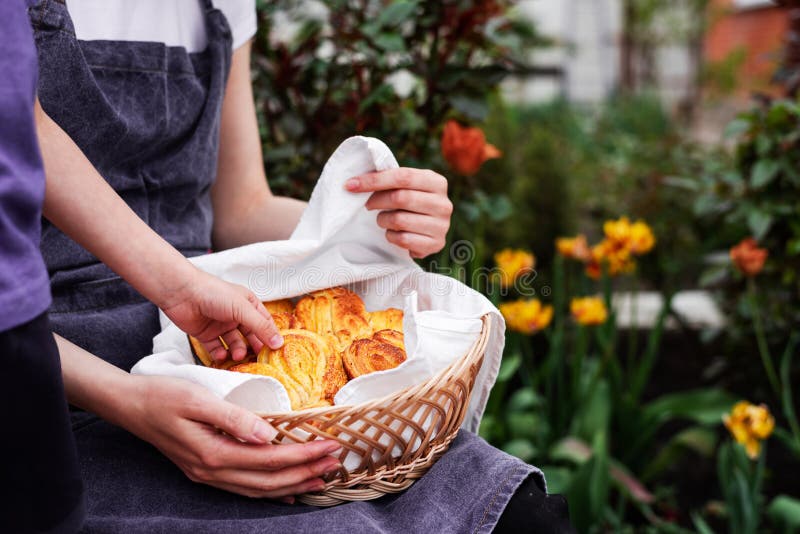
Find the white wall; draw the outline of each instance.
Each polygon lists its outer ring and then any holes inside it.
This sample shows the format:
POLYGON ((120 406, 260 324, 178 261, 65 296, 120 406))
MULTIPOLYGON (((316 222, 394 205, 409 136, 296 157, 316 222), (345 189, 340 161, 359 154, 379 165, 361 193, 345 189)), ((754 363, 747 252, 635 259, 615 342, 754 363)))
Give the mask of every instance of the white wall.
MULTIPOLYGON (((504 84, 504 94, 512 101, 531 102, 544 101, 562 94, 574 102, 596 103, 603 100, 617 85, 619 77, 620 51, 619 43, 622 26, 621 0, 518 0, 517 7, 521 14, 533 20, 541 33, 555 39, 559 45, 551 50, 538 50, 532 54, 532 64, 539 66, 561 66, 565 72, 565 82, 562 87, 556 80, 547 78, 529 79, 509 79, 504 84)), ((665 46, 657 52, 658 76, 661 87, 661 94, 667 106, 672 106, 685 94, 689 75, 688 57, 685 48, 678 46, 665 46)))

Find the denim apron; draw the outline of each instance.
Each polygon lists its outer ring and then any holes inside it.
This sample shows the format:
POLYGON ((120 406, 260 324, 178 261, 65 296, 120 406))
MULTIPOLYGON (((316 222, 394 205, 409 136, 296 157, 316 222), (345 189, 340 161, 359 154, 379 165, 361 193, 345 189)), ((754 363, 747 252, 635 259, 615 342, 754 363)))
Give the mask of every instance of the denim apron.
MULTIPOLYGON (((184 48, 149 42, 77 41, 64 0, 40 0, 30 11, 40 58, 39 98, 45 111, 67 132, 113 188, 146 223, 187 257, 207 252, 211 245, 212 214, 209 190, 216 175, 221 107, 231 58, 231 34, 224 15, 207 0, 202 1, 209 44, 202 53, 188 53, 184 48)), ((151 445, 89 413, 73 410, 73 423, 87 495, 87 532, 168 532, 173 533, 266 532, 490 532, 518 486, 535 470, 530 466, 494 448, 470 432, 461 432, 449 451, 422 479, 402 494, 325 509, 246 498, 193 482, 151 445)), ((51 318, 55 332, 116 366, 128 371, 137 360, 152 351, 152 339, 159 331, 157 309, 89 253, 45 221, 41 246, 51 277, 53 296, 51 318)))

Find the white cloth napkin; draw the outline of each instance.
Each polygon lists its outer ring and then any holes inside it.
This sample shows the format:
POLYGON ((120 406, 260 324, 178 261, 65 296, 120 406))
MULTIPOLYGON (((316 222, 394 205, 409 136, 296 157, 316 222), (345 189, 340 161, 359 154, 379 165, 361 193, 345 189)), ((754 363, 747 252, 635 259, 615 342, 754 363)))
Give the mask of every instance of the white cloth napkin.
MULTIPOLYGON (((479 335, 482 315, 490 314, 492 329, 483 365, 477 379, 462 428, 475 432, 498 372, 504 341, 505 324, 498 311, 484 296, 450 277, 423 272, 410 258, 408 252, 388 242, 376 221, 377 213, 365 210, 368 193, 352 194, 343 187, 346 180, 366 172, 396 168, 398 164, 386 144, 374 138, 352 137, 341 144, 327 162, 299 224, 289 240, 259 243, 191 259, 198 267, 231 282, 246 286, 264 301, 299 296, 311 291, 341 285, 347 286, 361 296, 369 311, 395 307, 404 309, 404 327, 407 361, 396 368, 359 377, 347 383, 334 398, 337 405, 354 404, 383 396, 426 380, 467 352, 479 335)), ((189 380, 204 386, 216 395, 258 413, 277 413, 291 410, 288 396, 282 385, 273 378, 208 368, 195 364, 186 336, 162 313, 160 317, 162 330, 153 340, 153 354, 142 359, 131 369, 134 374, 172 376, 189 380)))

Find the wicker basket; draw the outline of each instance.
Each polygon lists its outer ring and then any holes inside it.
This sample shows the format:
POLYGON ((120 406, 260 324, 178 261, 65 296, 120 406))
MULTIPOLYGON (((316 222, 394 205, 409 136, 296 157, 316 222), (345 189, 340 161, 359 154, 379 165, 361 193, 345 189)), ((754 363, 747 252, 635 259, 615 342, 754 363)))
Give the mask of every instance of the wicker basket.
POLYGON ((426 472, 447 449, 459 430, 467 409, 474 382, 482 364, 490 329, 490 320, 485 315, 481 333, 467 354, 427 381, 379 399, 357 405, 320 408, 277 414, 261 415, 279 431, 274 443, 298 443, 321 439, 337 440, 343 446, 339 458, 344 467, 326 476, 326 487, 321 492, 302 494, 298 499, 304 503, 319 506, 330 506, 349 501, 368 500, 405 490, 426 472))

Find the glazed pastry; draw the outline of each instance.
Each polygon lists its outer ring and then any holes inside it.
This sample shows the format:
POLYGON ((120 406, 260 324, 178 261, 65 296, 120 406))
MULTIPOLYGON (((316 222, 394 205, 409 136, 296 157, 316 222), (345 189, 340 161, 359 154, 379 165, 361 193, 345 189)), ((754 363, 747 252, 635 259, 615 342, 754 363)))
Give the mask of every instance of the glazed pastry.
POLYGON ((368 312, 368 320, 371 327, 374 332, 382 330, 391 330, 402 331, 403 321, 403 311, 396 308, 387 308, 389 309, 372 312, 368 312))
POLYGON ((343 364, 350 379, 373 372, 395 368, 406 359, 405 352, 396 346, 373 339, 358 339, 352 343, 348 349, 342 353, 343 364))
MULTIPOLYGON (((206 349, 200 341, 192 336, 188 336, 191 350, 194 356, 206 366, 218 369, 229 369, 230 367, 238 364, 250 362, 255 360, 255 355, 250 352, 247 354, 244 360, 238 361, 234 361, 228 358, 222 361, 216 361, 206 349)), ((241 336, 244 340, 249 352, 250 350, 249 344, 245 338, 241 336)))
POLYGON ((276 326, 279 330, 298 329, 302 329, 302 325, 292 312, 280 312, 278 313, 271 313, 274 322, 276 326))
POLYGON ((405 352, 404 341, 404 336, 401 331, 390 329, 378 330, 373 334, 372 339, 395 346, 405 352))
POLYGON ((197 339, 190 337, 192 350, 198 360, 210 367, 273 377, 281 383, 287 391, 293 410, 332 405, 335 394, 352 378, 376 371, 394 368, 406 359, 402 329, 403 311, 397 308, 368 312, 359 296, 342 286, 314 292, 300 299, 295 307, 290 299, 263 302, 284 338, 284 346, 274 351, 265 345, 257 357, 251 351, 243 361, 237 362, 228 359, 223 362, 216 362, 197 339))
POLYGON ((263 302, 263 304, 267 310, 272 315, 279 313, 287 313, 291 314, 294 310, 294 306, 291 300, 287 299, 280 299, 273 301, 267 301, 263 302))
POLYGON ((308 404, 309 400, 307 393, 301 386, 283 371, 269 364, 256 362, 237 364, 229 368, 230 371, 269 376, 279 381, 285 388, 289 397, 291 407, 294 410, 300 409, 308 404))
POLYGON ((344 369, 341 351, 337 350, 334 344, 334 349, 332 353, 328 358, 325 373, 323 380, 324 387, 323 398, 332 404, 334 397, 339 390, 347 383, 348 377, 344 369))
POLYGON ((367 313, 363 303, 358 295, 342 287, 337 287, 314 292, 298 301, 295 311, 295 315, 305 328, 321 334, 333 334, 336 339, 336 349, 343 350, 349 346, 353 340, 371 336, 372 329, 367 319, 367 313))
POLYGON ((284 372, 293 380, 298 383, 305 392, 307 399, 303 405, 314 404, 325 397, 326 389, 325 378, 331 368, 335 368, 336 355, 329 339, 309 330, 284 330, 280 332, 283 337, 283 346, 277 350, 273 350, 265 346, 258 355, 258 363, 266 363, 284 372))

